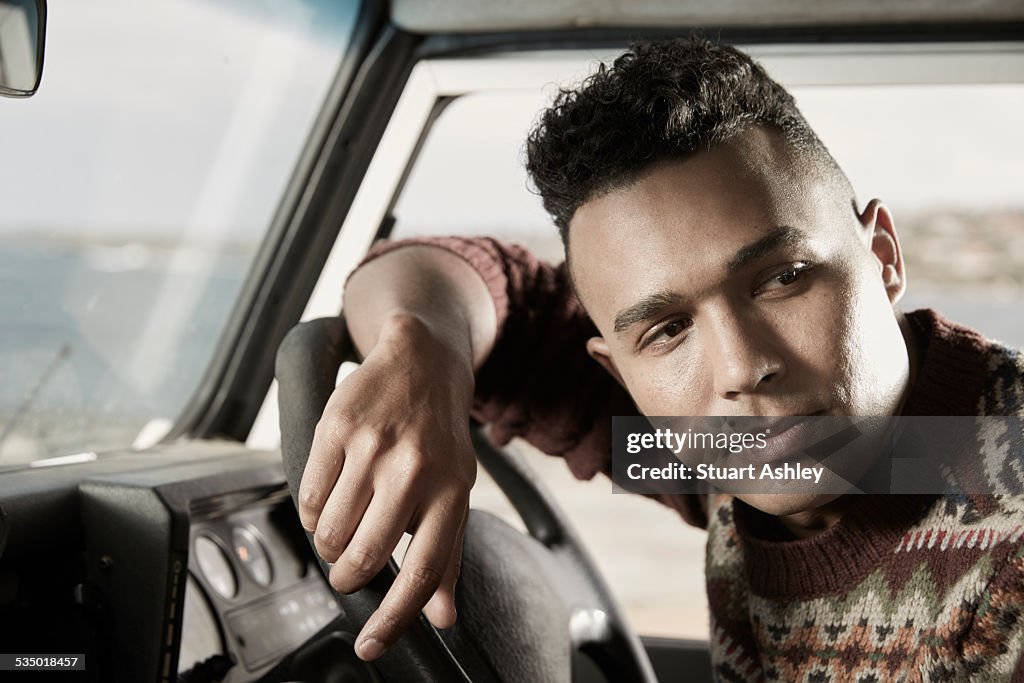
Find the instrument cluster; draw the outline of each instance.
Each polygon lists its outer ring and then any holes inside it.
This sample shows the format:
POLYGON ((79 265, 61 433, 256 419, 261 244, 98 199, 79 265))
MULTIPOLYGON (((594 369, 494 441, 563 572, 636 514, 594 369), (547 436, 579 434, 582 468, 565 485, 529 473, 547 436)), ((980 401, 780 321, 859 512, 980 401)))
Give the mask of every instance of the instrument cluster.
POLYGON ((223 680, 232 683, 253 680, 335 618, 340 608, 318 569, 287 494, 278 493, 268 499, 253 501, 244 507, 225 510, 222 505, 211 505, 207 514, 195 514, 190 530, 188 570, 178 671, 185 672, 220 655, 234 663, 223 680))

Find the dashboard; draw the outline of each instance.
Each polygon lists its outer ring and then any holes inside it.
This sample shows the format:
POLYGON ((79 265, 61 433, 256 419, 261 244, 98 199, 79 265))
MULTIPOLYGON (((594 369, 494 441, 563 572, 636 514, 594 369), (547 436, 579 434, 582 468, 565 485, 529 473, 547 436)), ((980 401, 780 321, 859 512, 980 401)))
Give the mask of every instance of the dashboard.
POLYGON ((76 681, 179 683, 317 680, 318 674, 302 675, 302 652, 320 644, 315 667, 307 661, 306 670, 350 669, 356 680, 378 680, 374 671, 356 660, 348 663, 338 641, 351 639, 340 608, 319 567, 289 496, 279 452, 249 450, 235 442, 187 442, 148 450, 106 454, 79 464, 9 468, 0 475, 0 638, 9 652, 75 654, 85 659, 76 681))

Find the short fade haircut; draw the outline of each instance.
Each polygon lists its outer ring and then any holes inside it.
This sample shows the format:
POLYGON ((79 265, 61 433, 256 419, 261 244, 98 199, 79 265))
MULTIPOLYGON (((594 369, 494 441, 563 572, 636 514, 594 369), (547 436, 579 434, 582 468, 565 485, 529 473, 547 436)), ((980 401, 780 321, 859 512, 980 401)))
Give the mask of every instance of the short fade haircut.
POLYGON ((527 171, 560 232, 563 244, 568 247, 568 225, 577 209, 587 201, 635 182, 653 163, 682 158, 733 137, 757 123, 778 129, 802 158, 822 164, 829 172, 838 172, 846 188, 849 184, 839 167, 798 110, 793 97, 748 55, 733 47, 716 44, 694 35, 688 38, 634 44, 609 67, 603 64, 576 89, 563 89, 532 130, 526 142, 527 171))

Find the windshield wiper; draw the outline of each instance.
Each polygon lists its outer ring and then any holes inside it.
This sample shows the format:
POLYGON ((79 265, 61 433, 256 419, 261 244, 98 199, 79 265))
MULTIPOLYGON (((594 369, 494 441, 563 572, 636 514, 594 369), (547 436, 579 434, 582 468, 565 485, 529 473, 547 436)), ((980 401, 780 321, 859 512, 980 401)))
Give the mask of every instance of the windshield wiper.
POLYGON ((53 358, 44 370, 12 415, 10 419, 0 432, 0 447, 13 431, 14 427, 27 411, 58 368, 71 354, 72 346, 69 342, 64 342, 53 358))

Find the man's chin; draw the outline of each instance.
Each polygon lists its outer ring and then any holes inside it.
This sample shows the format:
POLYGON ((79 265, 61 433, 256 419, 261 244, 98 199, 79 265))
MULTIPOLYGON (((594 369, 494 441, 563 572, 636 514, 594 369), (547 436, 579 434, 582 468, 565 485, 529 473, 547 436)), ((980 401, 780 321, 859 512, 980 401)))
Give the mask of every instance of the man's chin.
POLYGON ((839 498, 839 494, 789 493, 772 494, 758 493, 742 493, 734 496, 747 504, 767 514, 775 516, 786 516, 804 513, 811 513, 839 498))

